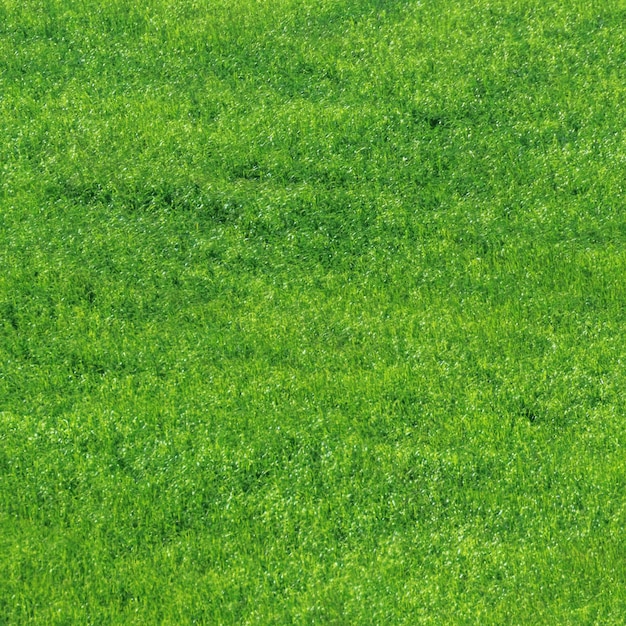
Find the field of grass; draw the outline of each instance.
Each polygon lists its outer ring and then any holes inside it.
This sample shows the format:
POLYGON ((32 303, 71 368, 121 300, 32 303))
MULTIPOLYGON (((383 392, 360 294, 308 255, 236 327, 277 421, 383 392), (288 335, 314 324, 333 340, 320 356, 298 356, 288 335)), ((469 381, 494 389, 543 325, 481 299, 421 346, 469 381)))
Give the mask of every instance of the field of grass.
POLYGON ((626 601, 626 2, 533 0, 0 0, 0 624, 573 624, 624 624, 626 601))

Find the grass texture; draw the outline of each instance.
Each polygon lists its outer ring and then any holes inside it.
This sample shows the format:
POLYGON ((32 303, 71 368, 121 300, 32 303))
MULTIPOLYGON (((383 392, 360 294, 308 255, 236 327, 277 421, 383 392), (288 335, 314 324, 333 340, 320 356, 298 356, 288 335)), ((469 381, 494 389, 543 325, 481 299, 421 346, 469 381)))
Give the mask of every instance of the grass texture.
POLYGON ((620 0, 558 2, 551 0, 113 0, 0 0, 0 624, 622 624, 626 610, 626 133, 626 4, 620 0))

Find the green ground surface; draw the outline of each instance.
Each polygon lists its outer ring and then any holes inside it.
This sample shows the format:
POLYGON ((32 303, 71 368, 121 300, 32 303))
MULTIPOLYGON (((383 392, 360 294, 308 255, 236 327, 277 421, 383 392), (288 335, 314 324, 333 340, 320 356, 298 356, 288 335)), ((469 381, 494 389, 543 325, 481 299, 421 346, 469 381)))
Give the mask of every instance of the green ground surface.
POLYGON ((0 624, 623 624, 626 613, 626 133, 626 5, 623 1, 251 0, 184 1, 0 0, 0 624))

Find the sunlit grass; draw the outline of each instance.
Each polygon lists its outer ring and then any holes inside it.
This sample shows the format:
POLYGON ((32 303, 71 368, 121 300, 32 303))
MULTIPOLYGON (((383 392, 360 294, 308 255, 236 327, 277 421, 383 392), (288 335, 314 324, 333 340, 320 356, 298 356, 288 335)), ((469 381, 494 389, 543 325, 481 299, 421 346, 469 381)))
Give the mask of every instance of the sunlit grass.
POLYGON ((0 11, 0 623, 81 624, 449 624, 621 624, 626 611, 624 547, 626 219, 624 208, 626 8, 621 2, 588 3, 288 0, 219 2, 3 2, 0 11))

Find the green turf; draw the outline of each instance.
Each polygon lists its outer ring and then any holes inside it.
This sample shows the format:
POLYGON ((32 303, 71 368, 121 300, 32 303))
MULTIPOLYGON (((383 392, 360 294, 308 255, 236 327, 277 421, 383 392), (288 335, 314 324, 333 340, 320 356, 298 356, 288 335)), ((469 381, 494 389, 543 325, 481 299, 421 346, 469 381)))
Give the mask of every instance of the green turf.
POLYGON ((626 598, 626 3, 622 0, 559 2, 555 0, 81 0, 0 0, 0 624, 604 624, 624 624, 626 598))

